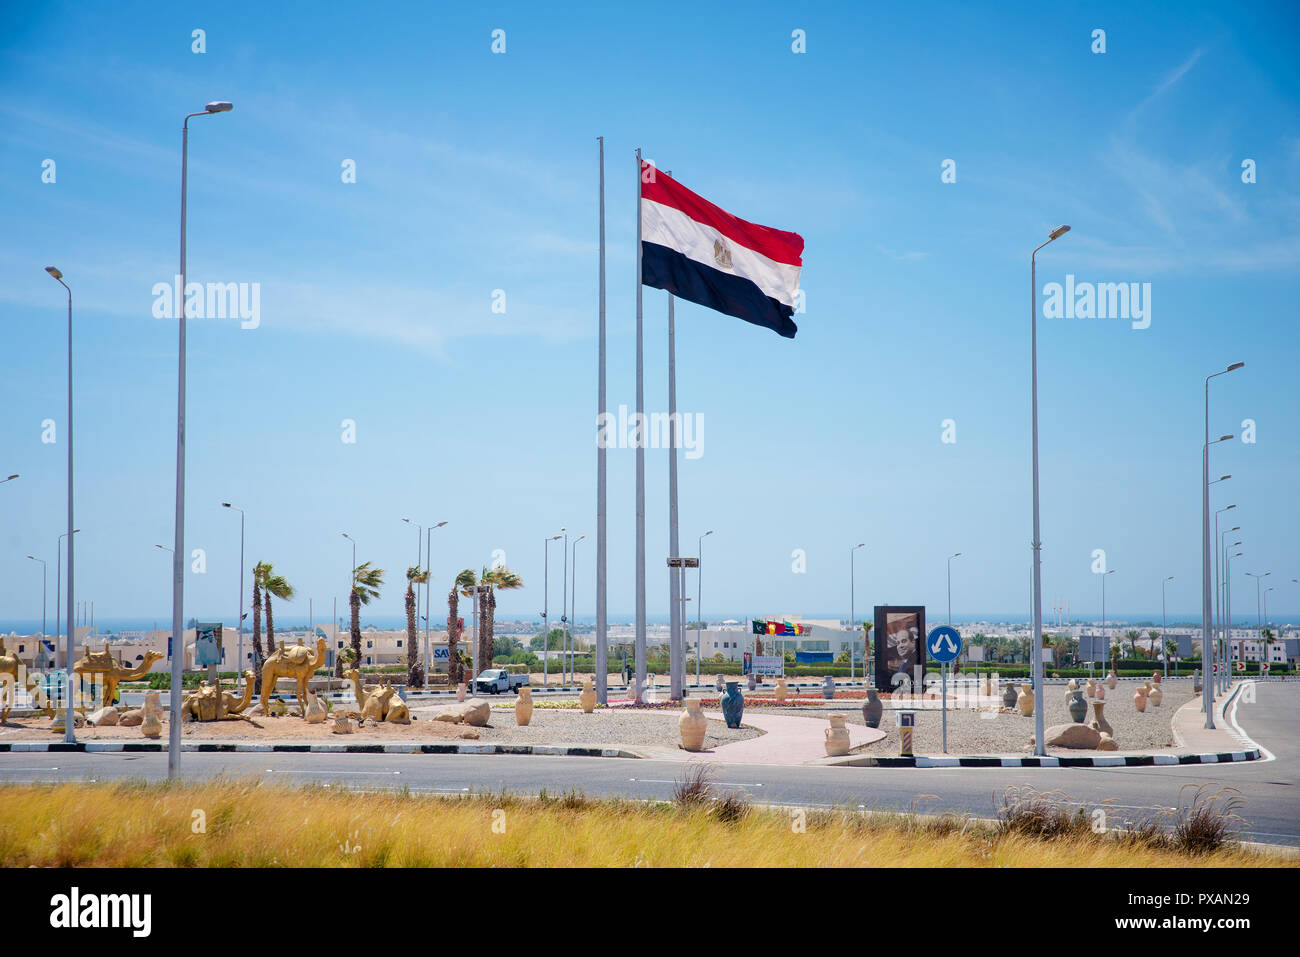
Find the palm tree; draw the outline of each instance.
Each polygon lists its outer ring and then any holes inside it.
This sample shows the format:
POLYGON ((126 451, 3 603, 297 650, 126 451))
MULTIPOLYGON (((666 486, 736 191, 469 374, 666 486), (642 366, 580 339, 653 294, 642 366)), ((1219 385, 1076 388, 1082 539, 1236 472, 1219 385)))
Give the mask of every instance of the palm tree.
POLYGON ((462 593, 468 595, 472 593, 468 590, 475 584, 475 575, 471 569, 463 569, 456 577, 448 596, 448 617, 447 624, 449 655, 448 676, 449 685, 456 686, 463 678, 463 667, 458 649, 460 635, 459 598, 462 593))
POLYGON ((515 589, 523 587, 522 579, 504 565, 491 569, 484 568, 480 577, 480 586, 487 586, 480 591, 480 633, 478 642, 480 667, 491 666, 494 642, 495 589, 515 589))
POLYGON ((1137 642, 1140 637, 1140 632, 1137 630, 1128 630, 1125 636, 1129 641, 1133 658, 1137 659, 1138 655, 1137 642))
POLYGON ((354 569, 352 586, 349 599, 351 614, 351 646, 356 656, 355 660, 359 669, 362 658, 361 653, 360 608, 362 604, 368 604, 380 594, 379 590, 383 583, 384 569, 372 568, 368 560, 354 569))
POLYGON ((266 658, 261 641, 261 620, 262 612, 261 583, 265 568, 269 567, 266 563, 258 561, 252 572, 253 585, 252 598, 253 627, 252 632, 252 639, 254 650, 254 669, 260 676, 261 664, 266 658))
POLYGON ((262 563, 262 584, 267 630, 267 642, 268 654, 275 651, 272 606, 272 596, 284 600, 291 600, 295 593, 294 589, 283 576, 276 574, 270 563, 262 563))
POLYGON ((431 578, 429 570, 422 570, 419 565, 408 567, 406 574, 408 581, 408 587, 405 597, 405 604, 407 620, 408 643, 407 654, 408 678, 408 690, 413 689, 422 683, 423 675, 418 659, 417 628, 417 614, 415 586, 426 584, 431 578))

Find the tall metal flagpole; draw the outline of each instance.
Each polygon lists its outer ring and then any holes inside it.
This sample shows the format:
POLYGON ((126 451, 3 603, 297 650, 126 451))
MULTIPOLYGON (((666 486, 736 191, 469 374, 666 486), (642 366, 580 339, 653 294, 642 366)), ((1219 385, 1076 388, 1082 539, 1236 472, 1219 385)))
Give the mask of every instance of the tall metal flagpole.
MULTIPOLYGON (((670 438, 668 479, 669 487, 669 554, 673 557, 680 557, 678 526, 678 487, 677 464, 678 428, 676 408, 675 340, 674 297, 669 293, 668 302, 668 405, 670 438)), ((680 581, 682 577, 681 569, 670 568, 670 651, 671 699, 678 700, 682 697, 683 679, 683 659, 681 643, 684 609, 681 597, 680 581)))
MULTIPOLYGON (((607 674, 608 670, 606 584, 607 555, 606 546, 606 441, 597 441, 597 533, 596 556, 596 648, 595 652, 596 674, 595 688, 598 703, 607 704, 607 674)), ((599 145, 599 311, 598 350, 598 440, 602 426, 606 429, 605 436, 608 437, 608 417, 606 407, 606 320, 604 137, 598 137, 599 145)))
POLYGON ((635 678, 634 701, 641 704, 646 675, 645 488, 645 427, 643 353, 642 268, 642 230, 641 197, 642 157, 640 147, 635 152, 637 169, 636 192, 636 405, 636 522, 635 545, 636 549, 635 570, 635 678))

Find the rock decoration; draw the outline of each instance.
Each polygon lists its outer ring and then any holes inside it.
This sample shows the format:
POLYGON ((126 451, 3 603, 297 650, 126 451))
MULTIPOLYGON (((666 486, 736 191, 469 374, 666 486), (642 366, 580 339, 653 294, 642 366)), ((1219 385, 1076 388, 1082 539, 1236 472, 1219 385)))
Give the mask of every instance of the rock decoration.
POLYGON ((534 708, 534 704, 531 694, 531 688, 525 685, 519 688, 515 709, 516 722, 518 726, 527 726, 530 722, 534 708))
POLYGON ((841 715, 829 715, 830 727, 824 730, 825 739, 824 744, 827 756, 840 756, 848 753, 850 745, 849 733, 845 725, 845 716, 841 715))
POLYGON ((681 739, 681 746, 684 750, 695 752, 702 749, 707 727, 707 720, 702 713, 699 699, 687 699, 685 703, 686 707, 679 717, 679 731, 681 739))
POLYGON ((147 691, 145 697, 142 722, 140 726, 143 736, 153 739, 160 737, 162 729, 162 709, 160 699, 160 693, 156 691, 147 691))
POLYGON ((491 710, 489 701, 477 698, 471 698, 464 702, 446 705, 438 709, 433 716, 433 720, 458 724, 462 723, 477 727, 487 726, 491 710))
POLYGON ((120 715, 117 709, 112 706, 106 706, 86 716, 88 723, 95 727, 115 726, 119 723, 120 715))
POLYGON ((1063 724, 1050 727, 1045 732, 1045 741, 1047 746, 1084 750, 1097 750, 1102 738, 1102 732, 1090 726, 1081 724, 1063 724))
MULTIPOLYGON (((1076 679, 1072 677, 1069 681, 1067 685, 1067 691, 1072 692, 1078 690, 1079 686, 1076 679)), ((1067 699, 1069 697, 1067 694, 1067 699)))

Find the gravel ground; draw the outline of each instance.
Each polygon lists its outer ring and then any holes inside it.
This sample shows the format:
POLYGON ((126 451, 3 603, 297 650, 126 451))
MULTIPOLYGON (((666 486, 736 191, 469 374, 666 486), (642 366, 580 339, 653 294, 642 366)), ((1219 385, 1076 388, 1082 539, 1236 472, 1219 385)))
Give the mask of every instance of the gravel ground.
MULTIPOLYGON (((621 744, 674 746, 680 743, 678 722, 681 711, 639 712, 600 709, 589 715, 576 710, 550 709, 535 707, 529 726, 516 726, 513 709, 493 709, 488 727, 478 728, 481 743, 570 744, 613 747, 621 744)), ((753 728, 728 729, 722 721, 709 720, 705 740, 706 748, 759 736, 761 732, 753 728)))
MULTIPOLYGON (((1120 752, 1142 752, 1173 749, 1171 719, 1178 708, 1194 697, 1191 679, 1164 681, 1162 706, 1137 713, 1132 700, 1137 682, 1121 682, 1114 691, 1107 690, 1104 714, 1114 729, 1120 752)), ((1034 733, 1034 718, 1000 712, 990 718, 972 710, 948 710, 948 754, 1000 754, 1031 753, 1030 741, 1034 733)), ((913 738, 914 754, 942 754, 941 713, 937 710, 918 711, 913 738)), ((796 709, 764 708, 761 713, 794 714, 807 717, 833 713, 846 714, 846 723, 864 725, 859 702, 829 702, 818 708, 803 707, 796 709)), ((894 755, 899 753, 898 729, 888 701, 879 728, 887 734, 880 742, 854 749, 855 753, 894 755)), ((1065 685, 1048 685, 1045 690, 1045 727, 1072 722, 1066 707, 1065 685)), ((1048 754, 1065 755, 1093 753, 1048 747, 1048 754)), ((1092 721, 1091 703, 1087 720, 1092 721)))

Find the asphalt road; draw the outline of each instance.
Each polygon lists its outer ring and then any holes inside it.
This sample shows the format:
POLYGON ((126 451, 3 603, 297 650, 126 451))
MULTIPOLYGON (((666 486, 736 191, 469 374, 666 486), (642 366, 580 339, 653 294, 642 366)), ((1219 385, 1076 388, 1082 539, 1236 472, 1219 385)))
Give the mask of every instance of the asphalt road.
MULTIPOLYGON (((1091 805, 1109 801, 1108 819, 1112 827, 1145 813, 1143 809, 1176 807, 1198 786, 1238 788, 1242 793, 1242 839, 1300 847, 1300 683, 1257 685, 1256 702, 1237 705, 1236 722, 1253 740, 1273 754, 1273 760, 1220 765, 1081 769, 908 769, 726 765, 716 770, 715 786, 746 791, 755 802, 804 808, 846 806, 936 813, 947 810, 993 817, 1001 793, 1009 786, 1030 784, 1039 790, 1061 792, 1063 799, 1091 805)), ((682 770, 681 764, 646 760, 493 755, 424 755, 261 753, 212 754, 186 753, 183 757, 184 776, 199 780, 221 775, 287 783, 324 782, 359 789, 409 788, 413 792, 452 794, 506 789, 517 794, 554 793, 576 788, 588 795, 668 799, 682 770)), ((0 753, 0 782, 102 781, 131 778, 160 779, 166 775, 166 754, 74 754, 0 753)))

